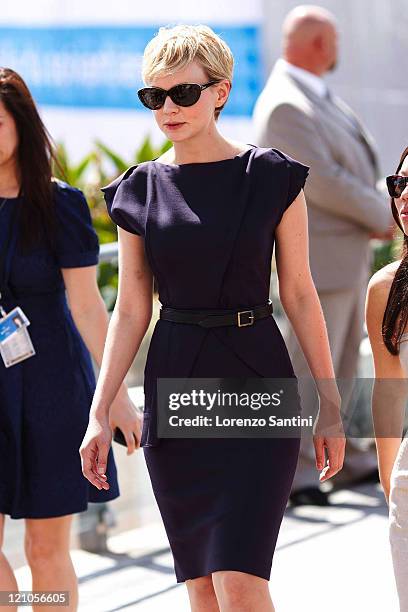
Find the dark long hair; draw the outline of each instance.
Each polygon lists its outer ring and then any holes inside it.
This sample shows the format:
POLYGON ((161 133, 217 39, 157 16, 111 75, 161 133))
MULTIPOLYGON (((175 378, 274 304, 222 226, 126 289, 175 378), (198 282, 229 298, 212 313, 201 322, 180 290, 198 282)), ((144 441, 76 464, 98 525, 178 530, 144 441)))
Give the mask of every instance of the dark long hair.
MULTIPOLYGON (((391 198, 391 209, 395 221, 404 234, 401 254, 402 258, 401 262, 395 274, 390 290, 382 324, 382 335, 384 343, 391 354, 397 355, 399 352, 399 343, 401 336, 405 329, 408 319, 408 237, 405 233, 399 217, 397 208, 393 198, 391 198)), ((400 171, 405 159, 408 155, 408 146, 402 154, 396 173, 400 171)))
POLYGON ((17 169, 20 181, 20 193, 23 198, 23 205, 21 209, 19 232, 20 247, 25 251, 35 245, 39 240, 44 239, 53 250, 55 243, 55 216, 53 194, 54 186, 51 181, 52 171, 52 160, 56 161, 54 147, 51 138, 40 117, 34 101, 28 88, 21 76, 11 69, 2 67, 0 71, 0 100, 14 119, 18 136, 17 154, 17 169))

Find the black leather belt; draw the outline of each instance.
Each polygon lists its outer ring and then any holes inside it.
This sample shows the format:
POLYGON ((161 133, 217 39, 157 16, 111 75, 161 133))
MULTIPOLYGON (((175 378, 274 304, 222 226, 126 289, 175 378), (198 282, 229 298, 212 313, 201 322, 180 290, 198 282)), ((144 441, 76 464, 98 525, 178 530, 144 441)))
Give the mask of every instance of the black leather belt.
POLYGON ((240 310, 236 309, 213 309, 193 310, 177 309, 169 307, 161 307, 160 312, 160 319, 162 319, 178 323, 193 324, 197 324, 205 328, 232 325, 239 327, 244 327, 253 325, 256 320, 270 316, 273 311, 273 305, 269 299, 268 304, 240 310))

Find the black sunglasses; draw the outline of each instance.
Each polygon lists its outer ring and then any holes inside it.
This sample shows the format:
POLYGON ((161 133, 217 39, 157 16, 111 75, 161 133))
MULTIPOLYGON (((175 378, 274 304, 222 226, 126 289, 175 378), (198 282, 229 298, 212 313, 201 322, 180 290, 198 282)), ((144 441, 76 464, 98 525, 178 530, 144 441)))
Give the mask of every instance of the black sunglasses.
POLYGON ((392 198, 400 198, 403 192, 408 184, 408 176, 392 175, 387 177, 386 176, 386 181, 389 194, 392 198))
POLYGON ((158 110, 164 105, 166 97, 169 96, 174 103, 180 106, 186 107, 194 105, 199 99, 203 90, 220 81, 211 81, 202 85, 194 83, 187 83, 179 84, 167 90, 157 87, 148 87, 138 90, 138 96, 143 105, 151 110, 158 110))

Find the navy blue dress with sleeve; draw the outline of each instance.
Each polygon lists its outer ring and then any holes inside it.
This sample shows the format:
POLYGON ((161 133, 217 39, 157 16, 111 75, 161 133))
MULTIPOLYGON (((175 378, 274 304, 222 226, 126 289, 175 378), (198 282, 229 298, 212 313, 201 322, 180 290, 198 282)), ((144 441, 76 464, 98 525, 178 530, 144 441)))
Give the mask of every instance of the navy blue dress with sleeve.
MULTIPOLYGON (((275 319, 271 315, 245 327, 228 326, 208 328, 160 319, 156 321, 147 356, 144 374, 145 405, 141 443, 155 495, 172 550, 177 583, 221 570, 237 570, 269 579, 275 545, 294 476, 299 450, 300 438, 160 438, 157 434, 157 382, 159 378, 254 378, 295 378, 288 351, 275 319)), ((269 302, 271 263, 275 240, 275 231, 285 212, 304 186, 309 168, 276 149, 253 147, 232 158, 213 162, 168 165, 154 160, 131 167, 103 190, 109 214, 118 226, 143 238, 146 258, 157 281, 160 301, 163 306, 189 310, 212 309, 247 309, 269 302)))
MULTIPOLYGON (((0 359, 0 512, 15 518, 48 518, 85 511, 89 502, 104 502, 120 496, 112 447, 109 452, 107 473, 110 489, 106 491, 97 489, 82 475, 79 448, 87 428, 89 412, 95 387, 95 380, 90 354, 75 325, 68 305, 61 268, 73 268, 91 266, 98 264, 99 245, 86 200, 81 191, 57 180, 54 184, 56 219, 56 247, 54 253, 44 244, 39 244, 27 253, 22 253, 14 239, 8 250, 6 262, 8 285, 2 303, 6 311, 20 305, 30 321, 29 329, 36 355, 7 369, 0 359)), ((8 198, 0 213, 0 245, 8 238, 13 208, 25 205, 21 198, 8 198)))

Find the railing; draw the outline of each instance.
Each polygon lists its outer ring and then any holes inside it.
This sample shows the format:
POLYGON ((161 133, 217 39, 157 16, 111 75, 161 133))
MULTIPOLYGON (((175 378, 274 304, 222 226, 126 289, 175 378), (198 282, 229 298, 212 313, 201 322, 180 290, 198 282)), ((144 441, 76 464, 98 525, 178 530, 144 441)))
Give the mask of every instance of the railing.
POLYGON ((111 243, 103 244, 100 246, 100 253, 99 258, 100 262, 110 262, 116 260, 118 255, 118 242, 111 243))

